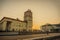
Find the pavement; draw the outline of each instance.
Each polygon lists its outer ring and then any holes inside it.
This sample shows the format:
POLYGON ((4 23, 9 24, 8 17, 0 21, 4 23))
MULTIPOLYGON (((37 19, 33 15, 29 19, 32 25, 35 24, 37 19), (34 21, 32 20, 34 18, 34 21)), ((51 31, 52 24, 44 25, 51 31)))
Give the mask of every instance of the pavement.
POLYGON ((21 35, 9 36, 0 36, 0 40, 30 40, 42 38, 52 37, 56 36, 60 36, 60 33, 49 33, 48 35, 46 34, 38 34, 26 35, 21 35))

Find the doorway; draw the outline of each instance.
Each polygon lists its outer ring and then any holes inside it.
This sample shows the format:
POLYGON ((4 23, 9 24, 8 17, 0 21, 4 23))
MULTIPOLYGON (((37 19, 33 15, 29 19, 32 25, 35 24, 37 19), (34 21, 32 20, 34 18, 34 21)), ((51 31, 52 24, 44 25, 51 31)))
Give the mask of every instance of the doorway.
POLYGON ((6 26, 6 31, 11 31, 9 30, 11 26, 11 21, 7 21, 6 26))

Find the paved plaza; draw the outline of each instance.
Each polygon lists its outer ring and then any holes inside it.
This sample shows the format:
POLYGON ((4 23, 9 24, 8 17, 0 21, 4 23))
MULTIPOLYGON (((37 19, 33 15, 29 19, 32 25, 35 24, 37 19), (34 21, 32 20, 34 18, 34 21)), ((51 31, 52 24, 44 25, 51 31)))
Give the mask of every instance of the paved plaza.
POLYGON ((41 38, 45 38, 49 37, 60 36, 60 33, 49 33, 48 35, 46 34, 39 34, 27 35, 20 35, 8 36, 0 36, 0 39, 3 40, 31 40, 41 38))

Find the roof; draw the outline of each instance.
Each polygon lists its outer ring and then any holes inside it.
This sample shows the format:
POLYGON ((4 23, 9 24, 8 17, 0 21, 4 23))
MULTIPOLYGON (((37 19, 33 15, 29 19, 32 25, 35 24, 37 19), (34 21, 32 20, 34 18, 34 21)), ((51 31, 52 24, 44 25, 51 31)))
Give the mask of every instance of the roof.
POLYGON ((32 13, 30 9, 29 9, 24 13, 31 12, 32 13))
POLYGON ((55 26, 60 27, 60 24, 52 24, 55 26))
POLYGON ((5 19, 16 20, 14 21, 24 22, 22 21, 21 20, 12 18, 8 17, 3 17, 0 21, 4 20, 5 19))
POLYGON ((46 25, 42 25, 42 27, 49 26, 53 26, 60 27, 60 24, 44 24, 46 25))

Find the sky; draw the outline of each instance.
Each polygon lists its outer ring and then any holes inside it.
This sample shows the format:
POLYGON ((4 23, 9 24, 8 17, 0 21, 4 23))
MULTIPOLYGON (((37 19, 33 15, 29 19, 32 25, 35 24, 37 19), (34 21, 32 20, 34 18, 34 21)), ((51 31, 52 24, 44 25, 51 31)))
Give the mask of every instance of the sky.
POLYGON ((33 29, 40 29, 40 26, 46 24, 46 23, 55 24, 60 23, 60 1, 58 0, 3 0, 5 1, 0 1, 0 19, 4 18, 2 17, 7 17, 16 18, 14 19, 19 18, 20 20, 24 20, 24 12, 28 10, 29 8, 32 12, 33 16, 33 29))

